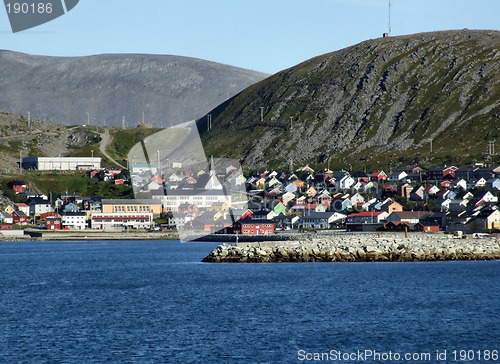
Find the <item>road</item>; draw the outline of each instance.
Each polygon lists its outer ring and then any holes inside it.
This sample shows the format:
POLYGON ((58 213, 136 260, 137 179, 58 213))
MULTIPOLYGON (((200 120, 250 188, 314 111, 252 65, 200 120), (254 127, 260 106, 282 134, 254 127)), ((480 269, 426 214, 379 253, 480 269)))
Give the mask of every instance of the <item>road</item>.
POLYGON ((128 167, 124 166, 109 155, 106 151, 107 147, 111 143, 112 139, 108 129, 105 129, 104 133, 100 133, 101 138, 100 147, 99 145, 100 153, 104 156, 109 160, 124 170, 128 167))

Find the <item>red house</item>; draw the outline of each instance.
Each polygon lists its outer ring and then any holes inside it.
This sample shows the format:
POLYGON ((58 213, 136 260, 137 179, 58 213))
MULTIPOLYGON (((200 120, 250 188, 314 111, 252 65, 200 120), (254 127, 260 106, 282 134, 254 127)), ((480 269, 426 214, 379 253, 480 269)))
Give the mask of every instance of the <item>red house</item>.
POLYGON ((377 170, 370 175, 370 181, 377 182, 381 181, 385 181, 387 180, 387 176, 385 172, 377 170))
POLYGON ((27 223, 28 218, 27 217, 23 212, 16 210, 12 212, 11 215, 13 219, 13 223, 16 224, 22 225, 26 225, 27 223))
POLYGON ((270 220, 259 220, 246 219, 240 220, 235 222, 233 226, 233 230, 238 233, 242 235, 274 235, 274 222, 270 220))
POLYGON ((42 220, 46 220, 50 218, 59 218, 59 215, 57 213, 53 212, 48 212, 40 214, 40 219, 42 220))
POLYGON ((434 222, 431 222, 423 221, 416 224, 415 223, 414 229, 415 231, 430 232, 439 232, 440 230, 440 228, 438 224, 434 222))
POLYGON ((46 226, 47 230, 62 230, 61 219, 52 217, 49 218, 47 218, 46 222, 46 226))
POLYGON ((16 193, 17 194, 24 193, 25 191, 26 185, 24 181, 15 180, 8 183, 8 187, 13 189, 16 193))

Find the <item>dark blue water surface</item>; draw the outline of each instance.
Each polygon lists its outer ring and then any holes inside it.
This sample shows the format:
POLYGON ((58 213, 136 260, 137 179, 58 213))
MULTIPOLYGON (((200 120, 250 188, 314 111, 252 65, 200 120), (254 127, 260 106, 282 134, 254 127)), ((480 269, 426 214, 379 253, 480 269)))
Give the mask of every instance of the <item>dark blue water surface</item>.
MULTIPOLYGON (((169 363, 247 363, 292 363, 308 358, 334 361, 334 349, 346 353, 368 350, 384 353, 432 353, 432 362, 454 362, 453 350, 475 350, 475 362, 491 362, 478 357, 477 351, 500 350, 500 262, 364 263, 209 264, 200 262, 216 245, 212 243, 182 243, 169 241, 107 241, 103 242, 0 242, 0 362, 100 363, 104 362, 169 363), (435 359, 436 352, 447 353, 446 361, 435 359)), ((387 362, 386 358, 351 357, 340 362, 387 362)))

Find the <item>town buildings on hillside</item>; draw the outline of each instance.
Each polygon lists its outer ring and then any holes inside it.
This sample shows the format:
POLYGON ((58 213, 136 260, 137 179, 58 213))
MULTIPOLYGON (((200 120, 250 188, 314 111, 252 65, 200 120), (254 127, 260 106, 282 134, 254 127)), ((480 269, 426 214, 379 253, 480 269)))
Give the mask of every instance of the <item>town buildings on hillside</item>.
MULTIPOLYGON (((445 231, 492 232, 500 230, 500 212, 498 198, 500 194, 500 167, 476 164, 459 167, 446 166, 424 170, 418 167, 410 167, 389 173, 379 170, 371 173, 327 170, 315 171, 307 165, 291 172, 267 170, 251 176, 243 176, 241 170, 228 168, 207 171, 188 171, 171 169, 159 177, 152 168, 139 168, 128 183, 140 182, 139 195, 145 197, 134 200, 109 200, 96 197, 81 197, 70 192, 50 202, 47 196, 32 193, 23 181, 15 180, 8 184, 19 196, 25 196, 24 202, 10 205, 0 215, 0 223, 4 225, 14 224, 23 225, 30 223, 44 224, 47 229, 155 229, 154 219, 163 218, 162 227, 181 229, 188 233, 233 233, 255 235, 273 234, 282 230, 298 230, 341 228, 352 230, 409 230, 429 232, 445 231)), ((120 171, 96 171, 89 171, 89 178, 100 176, 115 184, 114 176, 121 176, 120 171)))

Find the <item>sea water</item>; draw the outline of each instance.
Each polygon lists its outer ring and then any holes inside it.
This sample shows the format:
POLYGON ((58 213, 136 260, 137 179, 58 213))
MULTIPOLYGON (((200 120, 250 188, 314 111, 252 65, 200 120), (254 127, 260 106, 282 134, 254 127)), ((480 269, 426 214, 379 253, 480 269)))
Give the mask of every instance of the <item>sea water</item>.
POLYGON ((70 241, 64 242, 0 242, 0 363, 104 363, 283 363, 306 362, 395 362, 400 361, 448 363, 457 362, 497 362, 500 348, 500 262, 336 263, 219 264, 200 262, 217 244, 173 241, 70 241))

